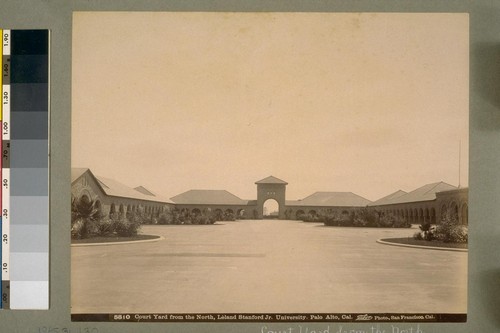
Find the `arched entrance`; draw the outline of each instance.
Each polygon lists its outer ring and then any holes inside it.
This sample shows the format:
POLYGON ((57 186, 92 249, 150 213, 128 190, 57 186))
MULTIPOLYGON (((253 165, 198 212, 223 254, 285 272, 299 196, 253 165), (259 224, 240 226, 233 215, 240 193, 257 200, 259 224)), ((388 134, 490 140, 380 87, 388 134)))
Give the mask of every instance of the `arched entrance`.
POLYGON ((278 202, 274 199, 267 199, 263 204, 263 218, 266 219, 278 219, 280 215, 280 206, 278 202))
POLYGON ((257 188, 257 219, 263 219, 264 215, 268 216, 277 209, 275 208, 270 211, 264 212, 264 205, 270 198, 277 202, 278 207, 277 208, 278 214, 277 218, 281 219, 285 219, 285 209, 286 186, 288 183, 282 180, 272 176, 266 178, 256 182, 257 188))

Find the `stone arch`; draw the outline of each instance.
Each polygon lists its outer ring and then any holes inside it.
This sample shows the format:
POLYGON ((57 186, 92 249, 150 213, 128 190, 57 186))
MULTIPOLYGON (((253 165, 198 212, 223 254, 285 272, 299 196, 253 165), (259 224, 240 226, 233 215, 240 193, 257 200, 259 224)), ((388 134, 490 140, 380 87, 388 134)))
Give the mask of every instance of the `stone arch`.
POLYGON ((116 207, 114 201, 112 204, 111 202, 110 208, 109 215, 111 215, 115 213, 116 213, 116 207))
POLYGON ((306 214, 305 213, 302 209, 300 209, 296 211, 295 215, 296 219, 301 219, 302 216, 306 214))
POLYGON ((267 217, 276 216, 276 218, 280 216, 281 214, 281 210, 282 208, 279 202, 274 198, 272 197, 265 199, 262 205, 263 217, 267 217), (277 210, 278 215, 274 214, 277 210))
POLYGON ((436 211, 434 207, 433 206, 430 210, 430 223, 432 224, 436 224, 436 211))
POLYGON ((440 216, 441 220, 445 218, 447 216, 448 212, 448 206, 447 208, 446 204, 443 204, 441 208, 441 212, 440 216))
POLYGON ((191 213, 195 216, 200 216, 201 214, 201 210, 197 208, 193 208, 195 209, 192 209, 191 213))
POLYGON ((461 213, 460 223, 465 226, 468 226, 468 205, 467 203, 463 203, 460 210, 461 213))
POLYGON ((246 216, 246 210, 242 208, 241 208, 237 210, 237 216, 238 218, 242 218, 246 216))
POLYGON ((308 214, 314 217, 314 216, 318 215, 317 214, 316 210, 312 209, 310 210, 309 210, 308 214))
POLYGON ((78 200, 78 202, 82 204, 86 204, 90 203, 91 199, 90 200, 90 195, 87 195, 86 193, 81 195, 80 196, 78 200))
POLYGON ((453 200, 450 204, 449 209, 450 216, 452 219, 456 219, 457 223, 458 222, 459 212, 457 203, 454 201, 453 200))
POLYGON ((224 211, 225 219, 228 220, 234 220, 235 217, 233 209, 232 209, 229 208, 224 211))
POLYGON ((95 206, 96 210, 100 216, 101 214, 102 216, 102 204, 100 200, 98 199, 95 200, 95 206))

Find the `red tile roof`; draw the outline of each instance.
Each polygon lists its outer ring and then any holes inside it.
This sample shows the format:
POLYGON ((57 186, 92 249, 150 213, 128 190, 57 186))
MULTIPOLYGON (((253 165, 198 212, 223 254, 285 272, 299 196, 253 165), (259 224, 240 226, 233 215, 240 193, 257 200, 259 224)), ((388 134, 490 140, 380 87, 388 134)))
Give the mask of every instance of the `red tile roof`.
POLYGON ((371 203, 370 206, 374 206, 387 204, 393 201, 402 196, 407 194, 407 192, 400 190, 397 191, 386 196, 371 203))
POLYGON ((185 192, 171 198, 172 201, 177 204, 195 204, 218 205, 246 205, 248 201, 243 200, 231 193, 225 190, 190 190, 185 192))
MULTIPOLYGON (((392 198, 385 200, 381 203, 374 202, 371 206, 380 205, 385 205, 407 203, 414 202, 431 201, 436 199, 436 193, 439 192, 453 190, 458 188, 454 186, 443 182, 437 182, 435 183, 427 184, 410 192, 403 195, 392 198)), ((377 200, 381 202, 384 198, 377 200)))
POLYGON ((371 201, 362 197, 351 192, 316 192, 301 200, 295 201, 288 201, 286 205, 297 206, 316 206, 349 207, 363 207, 368 205, 371 201))
POLYGON ((141 186, 134 189, 117 181, 113 179, 103 177, 95 175, 87 168, 72 168, 71 175, 72 183, 79 178, 88 171, 98 184, 106 195, 120 197, 136 199, 150 201, 166 203, 174 203, 170 200, 156 195, 141 186), (149 194, 144 193, 146 190, 149 194), (140 188, 142 190, 137 190, 140 188))

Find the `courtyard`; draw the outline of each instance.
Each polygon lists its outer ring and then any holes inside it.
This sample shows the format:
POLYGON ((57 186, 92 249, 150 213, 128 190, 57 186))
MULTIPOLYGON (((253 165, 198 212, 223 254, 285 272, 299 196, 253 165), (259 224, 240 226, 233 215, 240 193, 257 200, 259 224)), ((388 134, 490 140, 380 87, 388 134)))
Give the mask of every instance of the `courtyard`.
POLYGON ((78 247, 71 248, 72 262, 72 313, 320 313, 347 313, 352 312, 385 313, 466 313, 467 267, 467 253, 398 247, 375 243, 378 238, 411 237, 418 229, 386 229, 326 227, 319 223, 283 220, 243 220, 232 222, 218 222, 214 225, 163 225, 143 226, 141 233, 164 236, 164 240, 147 243, 78 247))

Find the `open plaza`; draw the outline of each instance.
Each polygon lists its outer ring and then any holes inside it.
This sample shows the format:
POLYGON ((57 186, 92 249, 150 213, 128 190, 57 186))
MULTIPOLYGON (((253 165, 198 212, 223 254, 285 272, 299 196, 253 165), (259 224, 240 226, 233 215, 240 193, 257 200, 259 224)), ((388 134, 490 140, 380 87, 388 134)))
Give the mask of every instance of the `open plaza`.
POLYGON ((218 222, 213 225, 161 225, 143 226, 142 233, 164 236, 162 240, 146 243, 72 247, 72 313, 312 313, 347 313, 351 312, 406 313, 466 313, 467 285, 467 253, 391 246, 376 243, 381 238, 411 237, 417 229, 355 228, 326 227, 322 224, 288 220, 242 220, 231 222, 218 222))

